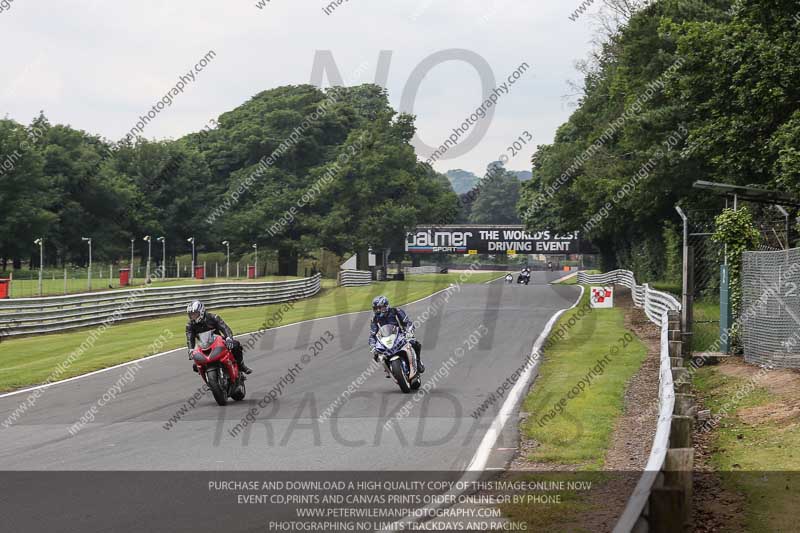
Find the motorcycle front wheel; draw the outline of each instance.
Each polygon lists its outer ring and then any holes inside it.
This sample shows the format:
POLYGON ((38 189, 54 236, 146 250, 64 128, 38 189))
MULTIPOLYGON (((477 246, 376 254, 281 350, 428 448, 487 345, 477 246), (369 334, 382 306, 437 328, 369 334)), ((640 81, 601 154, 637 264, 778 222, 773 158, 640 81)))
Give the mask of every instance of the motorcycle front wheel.
POLYGON ((235 392, 230 397, 235 401, 240 401, 244 399, 246 394, 246 389, 244 381, 241 381, 235 392))
POLYGON ((409 393, 411 390, 411 386, 408 380, 408 378, 403 368, 402 362, 400 358, 391 361, 390 366, 391 372, 398 384, 400 388, 403 393, 409 393))
POLYGON ((221 368, 216 367, 214 368, 209 368, 206 372, 206 380, 218 405, 223 406, 227 405, 227 391, 222 382, 221 368))

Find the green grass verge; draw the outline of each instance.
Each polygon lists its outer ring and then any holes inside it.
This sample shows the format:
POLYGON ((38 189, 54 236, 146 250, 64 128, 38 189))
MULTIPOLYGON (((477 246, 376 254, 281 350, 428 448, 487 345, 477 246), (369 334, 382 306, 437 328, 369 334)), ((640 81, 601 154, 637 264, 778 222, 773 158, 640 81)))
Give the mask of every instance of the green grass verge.
POLYGON ((682 291, 682 284, 680 281, 676 282, 670 281, 654 281, 649 283, 650 287, 656 290, 672 293, 672 295, 680 299, 682 291))
MULTIPOLYGON (((751 418, 747 424, 738 416, 742 409, 768 405, 779 399, 765 388, 757 386, 750 392, 737 401, 737 392, 747 389, 748 380, 723 374, 719 367, 710 366, 699 369, 694 375, 694 386, 714 416, 725 406, 727 414, 720 419, 711 437, 711 464, 718 473, 725 488, 742 494, 747 502, 744 508, 746 530, 752 532, 797 531, 796 513, 800 500, 797 483, 800 466, 800 421, 795 417, 788 421, 777 422, 763 419, 755 424, 751 418), (786 482, 776 482, 776 476, 786 475, 786 482)), ((759 370, 753 367, 753 376, 759 370)))
MULTIPOLYGON (((118 323, 99 336, 94 344, 57 379, 63 379, 150 355, 147 348, 162 334, 173 333, 159 351, 164 351, 185 346, 184 330, 186 319, 182 314, 160 319, 118 323)), ((293 309, 285 313, 279 326, 310 319, 370 309, 372 299, 379 294, 385 294, 393 305, 402 305, 429 295, 448 286, 451 280, 447 275, 426 281, 387 282, 352 288, 330 288, 332 281, 325 280, 323 291, 315 297, 298 301, 293 309)), ((55 368, 86 340, 92 328, 65 333, 4 340, 0 345, 0 391, 7 391, 44 382, 55 368)), ((274 304, 266 306, 211 310, 220 313, 236 333, 257 331, 283 304, 274 304)), ((473 276, 468 282, 478 282, 480 276, 473 276)))
MULTIPOLYGON (((580 310, 589 304, 588 287, 579 305, 562 316, 553 328, 535 384, 523 404, 523 410, 531 414, 521 428, 524 436, 538 444, 527 458, 532 462, 568 465, 577 470, 579 479, 592 481, 594 485, 602 485, 610 475, 601 471, 617 418, 622 414, 626 384, 639 369, 647 354, 647 347, 624 328, 624 309, 594 309, 580 317, 580 310), (576 395, 571 392, 583 380, 584 390, 576 395), (566 332, 559 340, 551 340, 564 327, 566 332), (596 375, 587 378, 593 369, 596 375), (604 359, 603 366, 597 362, 604 359), (561 412, 554 405, 559 404, 561 412)), ((591 511, 593 504, 589 492, 570 493, 562 493, 562 503, 556 506, 528 505, 505 505, 500 508, 509 520, 526 522, 530 531, 584 531, 576 521, 580 515, 591 511)), ((567 480, 576 475, 565 471, 551 474, 557 479, 567 480)))
POLYGON ((537 441, 539 445, 531 456, 531 460, 567 464, 579 464, 586 470, 601 469, 616 418, 621 414, 626 382, 638 371, 647 353, 646 347, 624 328, 624 311, 618 308, 593 310, 581 319, 577 319, 578 310, 590 300, 587 288, 579 306, 563 315, 552 331, 558 332, 562 326, 567 327, 571 319, 577 320, 561 340, 556 341, 547 349, 534 387, 524 403, 524 410, 533 413, 523 428, 526 437, 537 441), (582 393, 566 401, 562 412, 543 422, 542 418, 576 386, 606 355, 609 360, 582 393), (622 340, 627 335, 629 340, 622 340))
POLYGON ((720 326, 719 322, 720 318, 720 305, 718 296, 709 296, 694 301, 694 320, 693 351, 719 351, 720 326))
MULTIPOLYGON (((559 284, 568 285, 576 285, 577 283, 577 275, 564 281, 559 282, 559 284)), ((602 272, 598 270, 585 270, 584 272, 587 274, 599 274, 602 272)))
MULTIPOLYGON (((508 503, 499 506, 505 517, 513 523, 526 522, 528 531, 537 532, 541 531, 579 533, 595 533, 576 523, 574 519, 585 513, 592 511, 593 507, 588 501, 587 495, 589 491, 563 490, 549 492, 523 493, 531 496, 558 495, 561 500, 557 503, 536 503, 535 499, 528 502, 508 503)), ((562 483, 567 484, 571 481, 576 482, 590 482, 594 487, 604 482, 608 476, 601 472, 582 472, 578 473, 564 472, 538 472, 532 475, 521 474, 513 477, 514 482, 540 483, 545 482, 562 483)))
POLYGON ((464 272, 450 272, 446 274, 410 274, 406 275, 406 280, 417 282, 456 283, 473 283, 471 284, 483 283, 497 279, 505 275, 500 272, 467 271, 466 268, 464 272))

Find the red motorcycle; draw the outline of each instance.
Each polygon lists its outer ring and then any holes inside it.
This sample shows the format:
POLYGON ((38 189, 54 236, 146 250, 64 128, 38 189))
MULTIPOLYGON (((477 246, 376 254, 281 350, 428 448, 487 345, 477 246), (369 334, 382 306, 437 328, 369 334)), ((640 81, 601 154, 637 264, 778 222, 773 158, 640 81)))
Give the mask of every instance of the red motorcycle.
POLYGON ((240 371, 234 356, 227 347, 223 338, 210 331, 199 334, 196 347, 192 354, 192 358, 198 369, 200 375, 209 387, 218 405, 225 406, 229 397, 235 401, 242 401, 246 395, 245 376, 240 371))

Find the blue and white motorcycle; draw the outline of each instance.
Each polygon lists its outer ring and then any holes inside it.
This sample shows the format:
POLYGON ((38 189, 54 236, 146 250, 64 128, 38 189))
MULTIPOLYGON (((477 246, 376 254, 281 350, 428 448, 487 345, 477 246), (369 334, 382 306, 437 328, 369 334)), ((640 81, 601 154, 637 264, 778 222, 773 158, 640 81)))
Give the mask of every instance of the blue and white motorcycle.
POLYGON ((377 342, 375 346, 376 350, 387 370, 394 379, 403 393, 408 393, 412 390, 419 389, 421 385, 420 376, 418 370, 418 360, 417 355, 405 332, 395 325, 387 324, 382 326, 376 334, 377 342))

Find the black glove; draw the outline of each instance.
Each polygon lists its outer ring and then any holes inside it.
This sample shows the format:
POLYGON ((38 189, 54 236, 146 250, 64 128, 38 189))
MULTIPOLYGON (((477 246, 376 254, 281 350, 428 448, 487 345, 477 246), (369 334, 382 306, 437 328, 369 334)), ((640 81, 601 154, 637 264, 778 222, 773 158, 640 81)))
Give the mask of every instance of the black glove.
POLYGON ((380 360, 380 356, 375 346, 371 346, 370 350, 373 356, 373 358, 375 362, 379 362, 380 360))
POLYGON ((227 349, 232 351, 235 347, 235 341, 231 338, 230 337, 225 339, 225 344, 227 349))
POLYGON ((188 359, 193 359, 193 349, 188 349, 188 359))

